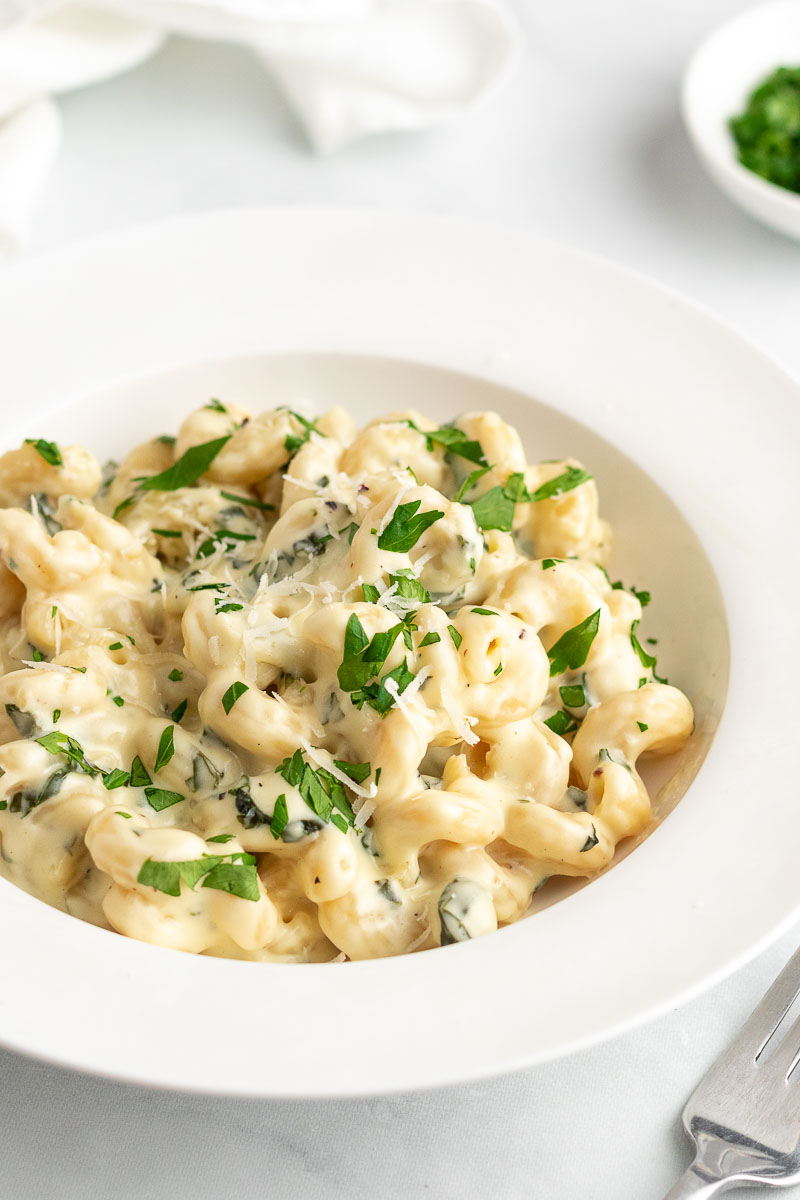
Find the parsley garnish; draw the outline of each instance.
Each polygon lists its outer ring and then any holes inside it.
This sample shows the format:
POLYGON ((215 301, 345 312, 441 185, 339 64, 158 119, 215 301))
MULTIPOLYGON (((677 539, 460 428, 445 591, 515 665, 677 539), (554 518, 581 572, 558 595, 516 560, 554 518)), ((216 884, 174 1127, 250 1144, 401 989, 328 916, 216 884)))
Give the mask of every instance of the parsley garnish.
POLYGON ((156 528, 152 528, 150 532, 164 538, 181 538, 184 534, 180 531, 156 528))
POLYGON ((204 408, 221 413, 227 414, 227 410, 223 404, 216 398, 211 398, 204 408))
POLYGON ((429 431, 420 429, 413 420, 408 419, 406 423, 422 435, 426 440, 426 448, 431 452, 434 443, 441 445, 448 452, 459 456, 488 470, 488 464, 481 446, 479 442, 469 439, 463 431, 452 426, 445 426, 438 429, 429 431))
POLYGON ((559 688, 559 692, 562 701, 566 706, 577 708, 583 707, 586 703, 586 699, 584 689, 581 685, 567 685, 559 688))
POLYGON ((648 724, 637 720, 637 724, 640 731, 643 732, 647 731, 649 728, 648 724))
POLYGON ((123 707, 125 702, 121 696, 115 695, 111 697, 113 703, 118 707, 123 707))
POLYGON ((59 447, 54 443, 41 438, 38 439, 26 438, 25 443, 33 446, 36 452, 43 458, 45 462, 52 466, 59 467, 63 467, 63 459, 59 447))
POLYGON ((263 511, 275 511, 275 505, 263 502, 251 497, 247 497, 231 493, 221 490, 220 495, 227 500, 234 501, 240 504, 253 507, 263 511))
POLYGON ((583 621, 565 632, 547 652, 551 664, 550 669, 551 677, 562 673, 568 669, 576 669, 584 665, 595 637, 598 631, 601 610, 598 609, 583 621))
POLYGON ((508 532, 512 529, 516 503, 530 498, 524 483, 523 473, 515 473, 510 475, 504 484, 495 486, 481 496, 471 504, 476 523, 483 530, 495 529, 508 532))
POLYGON ((202 887, 223 891, 247 900, 257 901, 260 896, 254 856, 244 852, 235 852, 227 856, 203 855, 201 859, 185 862, 160 862, 150 859, 146 860, 139 872, 137 882, 172 896, 180 895, 181 879, 192 891, 202 878, 202 887))
POLYGON ((175 682, 182 681, 184 677, 183 672, 176 668, 175 668, 168 674, 168 679, 175 682))
POLYGON ((462 502, 463 498, 474 486, 491 468, 487 466, 475 470, 469 473, 460 486, 454 498, 454 502, 458 503, 462 502))
POLYGON ((230 434, 217 439, 191 447, 171 466, 157 475, 145 478, 140 483, 140 490, 149 490, 172 491, 191 486, 206 472, 215 458, 230 439, 230 434))
POLYGON ((480 607, 473 607, 470 612, 480 615, 494 616, 498 615, 495 611, 480 607))
POLYGON ((463 638, 456 628, 450 623, 447 628, 453 642, 457 650, 458 650, 462 642, 463 638))
POLYGON ((276 769, 290 785, 296 788, 308 806, 325 822, 330 821, 333 810, 337 809, 343 816, 348 825, 353 825, 355 815, 346 795, 344 785, 324 767, 314 768, 304 760, 302 752, 298 749, 291 758, 287 757, 276 769))
POLYGON ((651 593, 646 590, 639 591, 634 586, 631 589, 632 594, 638 599, 642 607, 646 607, 651 601, 651 593))
POLYGON ((187 708, 188 703, 187 699, 184 698, 171 713, 171 720, 177 724, 181 722, 187 708))
POLYGON ((402 553, 406 552, 414 546, 422 534, 434 523, 445 516, 440 510, 433 510, 421 513, 417 511, 421 505, 421 500, 416 500, 398 506, 392 515, 391 519, 378 538, 378 547, 383 550, 402 553))
POLYGON ((339 760, 334 760, 334 765, 355 782, 361 784, 371 774, 371 763, 367 762, 355 763, 351 763, 339 760))
POLYGON ((176 792, 154 787, 145 787, 145 795, 151 807, 157 811, 161 811, 183 801, 186 797, 176 792))
POLYGON ((542 560, 542 569, 546 570, 555 566, 560 563, 564 562, 566 560, 554 558, 547 558, 542 560))
POLYGON ((113 790, 120 787, 128 785, 130 777, 128 772, 117 768, 105 775, 103 779, 103 785, 108 790, 113 790))
POLYGON ((71 768, 91 776, 102 775, 103 773, 100 769, 86 759, 83 749, 76 739, 60 731, 53 731, 34 740, 52 755, 64 755, 70 764, 71 768))
POLYGON ((163 731, 160 738, 157 752, 154 770, 157 772, 169 763, 174 755, 174 725, 168 725, 163 731))
POLYGON ((276 840, 280 837, 288 823, 288 811, 285 793, 281 793, 276 799, 271 820, 269 824, 271 834, 276 840))
POLYGON ((136 755, 133 760, 130 772, 130 786, 135 787, 143 787, 152 783, 152 781, 140 757, 136 755))
POLYGON ((533 492, 530 498, 534 503, 557 497, 579 486, 593 477, 582 468, 569 466, 564 473, 544 483, 533 492))
POLYGON ((222 698, 222 704, 226 715, 229 715, 231 710, 242 695, 249 690, 249 686, 240 681, 236 681, 227 689, 222 698))
POLYGON ((207 843, 215 843, 224 844, 234 839, 234 835, 230 834, 220 834, 206 839, 207 843))
POLYGON ((655 668, 657 660, 655 656, 650 655, 644 648, 639 641, 635 631, 639 623, 638 619, 632 623, 630 635, 631 645, 636 652, 643 666, 650 669, 655 668))
POLYGON ((363 597, 364 601, 373 604, 377 603, 380 597, 380 593, 377 587, 371 584, 362 584, 363 597))
POLYGON ((427 633, 419 643, 421 649, 429 645, 435 644, 441 642, 440 633, 433 631, 427 633))
POLYGON ((118 641, 109 645, 109 650, 115 651, 123 648, 122 642, 118 641))
POLYGON ((562 736, 577 729, 577 723, 571 715, 565 711, 559 710, 544 722, 545 725, 558 735, 562 736))
POLYGON ((290 434, 286 436, 284 443, 285 448, 292 457, 309 441, 312 432, 318 432, 317 427, 318 418, 310 421, 295 411, 288 409, 287 411, 302 425, 303 431, 301 435, 290 434))
POLYGON ((52 716, 53 724, 57 724, 60 718, 61 714, 61 709, 54 709, 52 716))
POLYGON ((414 600, 423 603, 430 603, 430 594, 409 569, 401 569, 400 571, 389 576, 390 584, 396 586, 396 595, 402 598, 414 600))

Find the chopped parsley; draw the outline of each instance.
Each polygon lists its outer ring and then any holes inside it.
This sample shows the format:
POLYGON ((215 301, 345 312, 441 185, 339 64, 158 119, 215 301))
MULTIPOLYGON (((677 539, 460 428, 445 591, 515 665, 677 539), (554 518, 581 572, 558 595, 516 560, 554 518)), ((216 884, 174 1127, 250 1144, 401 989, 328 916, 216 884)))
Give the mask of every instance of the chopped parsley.
POLYGON ((222 704, 226 715, 229 715, 232 709, 240 697, 249 690, 249 686, 240 681, 236 681, 227 689, 222 698, 222 704))
POLYGON ((288 823, 288 811, 285 793, 281 793, 276 799, 271 820, 269 825, 271 834, 276 840, 280 837, 288 823))
POLYGON ((95 776, 104 774, 100 769, 86 759, 83 749, 78 741, 65 733, 55 730, 34 740, 52 755, 62 755, 66 757, 71 769, 76 770, 91 776, 95 776))
POLYGON ((34 449, 47 464, 58 468, 63 466, 63 458, 60 450, 56 443, 41 438, 37 439, 30 438, 26 438, 25 443, 33 446, 34 449))
POLYGON ((526 490, 523 473, 512 473, 504 484, 493 487, 479 497, 471 505, 476 524, 483 530, 496 530, 511 532, 517 502, 530 500, 530 495, 526 490))
POLYGON ((498 615, 496 611, 480 607, 472 607, 471 612, 479 615, 494 616, 498 615))
POLYGON ((457 650, 459 649, 463 639, 462 635, 458 631, 451 623, 446 627, 457 650))
POLYGON ((565 561, 566 560, 555 558, 547 558, 542 560, 541 565, 543 570, 549 569, 565 561))
POLYGON ((226 856, 204 855, 199 859, 183 862, 161 862, 148 858, 142 866, 137 877, 137 882, 171 896, 179 896, 182 880, 192 891, 202 879, 202 887, 223 891, 243 899, 257 902, 260 897, 255 857, 245 852, 235 852, 226 856))
POLYGON ((169 763, 174 755, 174 725, 167 725, 162 733, 159 742, 154 769, 156 773, 169 763))
POLYGON ((113 695, 111 698, 113 703, 118 707, 123 707, 125 702, 121 696, 117 695, 113 695))
POLYGON ((308 420, 300 414, 293 410, 289 409, 287 411, 301 424, 303 431, 300 435, 290 434, 285 437, 284 446, 291 458, 309 441, 312 432, 318 432, 317 427, 318 418, 313 420, 308 420))
POLYGON ((180 723, 187 710, 188 702, 186 698, 184 698, 171 713, 171 720, 177 724, 181 724, 180 723))
POLYGON ((390 584, 396 587, 396 596, 425 603, 430 603, 430 595, 411 570, 407 568, 389 576, 390 584))
POLYGON ((163 538, 169 538, 174 539, 183 537, 182 531, 156 528, 152 528, 151 532, 163 538))
POLYGON ((362 584, 363 598, 365 602, 376 604, 380 598, 380 593, 377 587, 371 584, 362 584))
POLYGON ((584 689, 581 685, 567 685, 559 688, 559 693, 563 704, 569 707, 578 708, 583 707, 586 703, 586 699, 584 689))
POLYGON ((415 500, 398 506, 392 515, 391 519, 378 538, 378 547, 383 550, 401 553, 409 551, 416 543, 424 532, 434 523, 445 516, 439 509, 418 513, 422 500, 415 500))
POLYGON ((130 786, 135 787, 143 787, 152 784, 150 776, 143 764, 141 759, 138 755, 133 758, 130 773, 130 786))
POLYGON ((601 610, 598 609, 583 621, 565 632, 547 652, 551 664, 550 669, 551 677, 561 674, 568 669, 576 669, 584 665, 598 630, 601 610))
POLYGON ((146 798, 151 807, 156 811, 161 811, 178 803, 182 802, 185 798, 183 795, 173 791, 149 786, 144 789, 146 798))
POLYGON ((285 758, 276 769, 283 777, 289 785, 296 788, 310 809, 326 823, 330 821, 334 809, 338 810, 348 825, 353 826, 355 816, 342 783, 326 769, 321 767, 314 768, 311 764, 305 761, 301 750, 297 749, 293 756, 285 758))
POLYGON ((118 641, 109 645, 109 650, 114 651, 123 649, 122 642, 118 641))
POLYGON ((221 490, 220 493, 221 497, 240 504, 256 508, 261 511, 274 511, 276 507, 272 504, 266 503, 251 497, 247 497, 221 490))
POLYGON ((426 440, 426 447, 431 452, 434 444, 440 445, 448 452, 456 455, 476 464, 485 469, 490 469, 480 443, 469 439, 466 433, 461 430, 449 425, 430 431, 420 429, 412 419, 405 422, 413 429, 420 433, 426 440))
POLYGON ((454 498, 455 503, 461 503, 464 497, 475 485, 491 468, 487 466, 475 470, 469 473, 460 486, 454 498))
POLYGON ((372 769, 370 762, 353 763, 339 760, 334 760, 334 765, 356 783, 361 784, 370 774, 372 769))
POLYGON ((224 414, 227 414, 227 410, 223 404, 216 398, 211 398, 204 408, 224 414))
POLYGON ((637 720, 637 725, 640 731, 643 732, 647 731, 649 729, 649 725, 643 722, 637 720))
POLYGON ((441 642, 441 638, 439 633, 434 631, 429 631, 422 639, 419 644, 420 648, 421 648, 441 642))
POLYGON ((563 710, 559 710, 543 723, 555 733, 561 736, 577 729, 577 723, 574 718, 570 714, 563 710))
POLYGON ((168 679, 174 682, 182 681, 184 677, 183 672, 176 668, 175 668, 168 674, 168 679))
POLYGON ((737 147, 739 162, 752 172, 771 183, 800 194, 800 67, 779 66, 762 80, 749 96, 744 111, 730 119, 729 126, 737 147))
POLYGON ((103 785, 108 790, 113 790, 120 787, 128 785, 130 778, 129 772, 116 768, 105 775, 103 779, 103 785))
POLYGON ((531 498, 533 502, 539 502, 548 499, 556 498, 590 480, 592 476, 583 469, 570 465, 563 473, 539 486, 532 494, 531 498))
POLYGON ((640 643, 636 634, 636 630, 639 623, 638 619, 631 624, 630 638, 632 647, 636 652, 642 664, 646 668, 651 669, 655 668, 657 661, 656 657, 648 653, 640 643))
POLYGON ((206 839, 207 843, 224 844, 234 839, 234 834, 220 834, 206 839))
POLYGON ((54 709, 52 716, 53 724, 57 724, 61 716, 61 709, 54 709))

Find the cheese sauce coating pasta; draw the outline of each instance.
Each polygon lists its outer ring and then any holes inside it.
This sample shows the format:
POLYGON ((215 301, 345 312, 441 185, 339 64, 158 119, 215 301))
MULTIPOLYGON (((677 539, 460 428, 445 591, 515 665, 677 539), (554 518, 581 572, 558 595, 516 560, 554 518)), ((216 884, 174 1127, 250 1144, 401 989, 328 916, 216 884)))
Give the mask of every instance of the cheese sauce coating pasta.
POLYGON ((479 936, 525 916, 534 892, 551 876, 591 877, 610 863, 619 840, 643 833, 651 820, 650 800, 636 767, 640 756, 678 751, 692 732, 693 714, 688 698, 655 675, 656 661, 636 634, 647 594, 612 584, 604 568, 611 541, 591 475, 572 458, 529 465, 517 432, 494 413, 470 413, 441 428, 412 410, 384 415, 360 430, 337 408, 312 421, 284 407, 255 416, 215 400, 188 416, 176 437, 158 436, 103 472, 88 450, 31 438, 0 461, 0 873, 50 905, 130 937, 189 952, 266 961, 325 961, 397 955, 479 936))

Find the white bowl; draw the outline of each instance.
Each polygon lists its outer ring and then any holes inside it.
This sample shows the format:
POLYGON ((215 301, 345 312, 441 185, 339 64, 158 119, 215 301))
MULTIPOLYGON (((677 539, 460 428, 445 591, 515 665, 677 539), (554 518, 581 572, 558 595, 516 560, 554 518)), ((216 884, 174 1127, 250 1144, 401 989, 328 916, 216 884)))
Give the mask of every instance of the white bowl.
POLYGON ((659 635, 660 666, 695 702, 698 729, 658 801, 663 814, 689 789, 653 834, 602 877, 526 920, 482 939, 412 956, 360 963, 287 966, 195 957, 132 941, 67 917, 0 879, 0 1042, 16 1050, 134 1082, 248 1096, 331 1096, 382 1092, 472 1079, 568 1053, 672 1007, 736 966, 794 920, 800 900, 796 882, 800 805, 787 771, 793 752, 791 680, 800 652, 796 614, 800 559, 792 542, 800 492, 794 459, 800 434, 800 398, 795 384, 740 338, 671 294, 601 261, 519 236, 429 219, 363 212, 272 211, 223 213, 106 237, 9 271, 0 281, 0 396, 5 398, 3 442, 13 444, 23 435, 81 439, 104 453, 176 424, 187 408, 214 394, 259 407, 304 398, 319 407, 343 400, 361 417, 411 401, 441 419, 469 407, 494 406, 520 427, 531 457, 577 453, 594 472, 619 540, 613 570, 654 593, 645 632, 659 635))
POLYGON ((684 121, 698 155, 713 179, 732 200, 763 223, 795 238, 800 238, 800 195, 761 178, 738 161, 736 146, 728 127, 728 119, 742 112, 753 89, 778 66, 800 66, 800 0, 779 0, 749 10, 720 26, 698 48, 685 71, 682 90, 682 109, 684 121))

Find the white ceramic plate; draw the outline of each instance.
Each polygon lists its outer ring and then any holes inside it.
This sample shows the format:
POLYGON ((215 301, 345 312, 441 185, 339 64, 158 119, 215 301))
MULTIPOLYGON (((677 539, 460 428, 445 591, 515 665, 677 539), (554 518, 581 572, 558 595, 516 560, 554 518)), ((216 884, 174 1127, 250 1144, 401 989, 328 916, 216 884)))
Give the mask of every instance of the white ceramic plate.
POLYGON ((800 240, 800 195, 760 177, 739 162, 736 146, 728 127, 729 118, 742 112, 752 91, 778 66, 797 66, 800 62, 800 0, 773 0, 739 14, 712 32, 695 52, 685 72, 682 90, 682 106, 684 121, 699 157, 713 179, 731 199, 760 221, 800 240))
POLYGON ((253 405, 346 402, 362 417, 409 402, 440 417, 491 405, 520 426, 531 458, 574 452, 592 468, 618 537, 614 572, 655 594, 644 633, 660 635, 661 666, 695 701, 698 731, 658 804, 664 813, 700 768, 683 799, 649 838, 603 877, 532 917, 486 938, 414 956, 353 964, 296 966, 251 964, 185 955, 128 940, 62 915, 0 880, 0 1040, 9 1047, 79 1068, 152 1085, 254 1096, 334 1096, 431 1086, 484 1076, 568 1053, 671 1007, 729 971, 792 921, 800 901, 796 862, 800 806, 791 773, 799 575, 795 523, 800 506, 795 459, 800 433, 800 395, 789 379, 738 337, 678 298, 601 261, 522 237, 421 218, 362 212, 270 211, 220 214, 103 238, 8 272, 0 281, 0 380, 6 444, 28 435, 84 440, 102 454, 175 425, 186 410, 214 394, 253 405))

